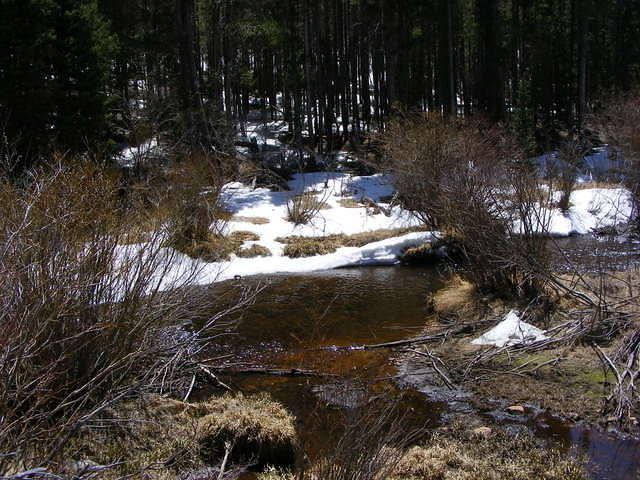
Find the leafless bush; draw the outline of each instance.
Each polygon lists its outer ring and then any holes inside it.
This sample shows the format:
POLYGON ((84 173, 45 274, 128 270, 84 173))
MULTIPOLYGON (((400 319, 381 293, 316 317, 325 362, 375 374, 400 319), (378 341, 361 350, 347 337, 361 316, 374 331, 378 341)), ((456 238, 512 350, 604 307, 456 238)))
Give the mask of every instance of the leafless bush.
MULTIPOLYGON (((130 234, 132 209, 124 210, 118 202, 119 180, 116 176, 94 166, 82 164, 74 167, 57 165, 31 172, 24 185, 19 188, 4 178, 0 180, 0 246, 0 413, 0 472, 36 467, 48 467, 74 432, 108 407, 129 396, 145 391, 184 393, 198 368, 195 356, 224 312, 212 316, 212 298, 203 290, 190 288, 199 273, 193 263, 177 263, 172 252, 162 248, 165 236, 161 228, 152 229, 145 244, 123 245, 121 239, 130 234), (177 327, 186 322, 202 326, 193 335, 177 327)), ((231 309, 251 300, 248 295, 231 309)))
POLYGON ((319 198, 312 192, 305 192, 292 196, 287 202, 287 219, 296 225, 302 225, 310 223, 326 205, 326 198, 319 198))
POLYGON ((411 425, 393 403, 384 405, 371 405, 350 413, 354 417, 346 420, 346 429, 334 447, 318 463, 308 466, 297 475, 297 480, 382 480, 389 477, 402 458, 405 449, 425 432, 421 429, 411 425))
POLYGON ((547 268, 548 254, 544 236, 547 231, 551 207, 550 196, 540 185, 533 169, 521 160, 521 153, 512 139, 501 128, 486 125, 477 120, 445 122, 440 117, 429 115, 411 115, 391 122, 382 139, 386 159, 379 167, 393 174, 400 200, 422 220, 428 228, 444 232, 467 277, 481 289, 504 295, 537 295, 546 281, 538 274, 547 268))
POLYGON ((603 140, 611 145, 615 150, 614 152, 620 154, 629 163, 629 168, 625 173, 626 182, 634 197, 634 213, 637 226, 640 216, 640 90, 636 90, 613 96, 605 101, 603 110, 592 116, 591 121, 591 127, 599 133, 603 140))
POLYGON ((577 136, 571 136, 563 141, 558 148, 558 155, 559 163, 552 168, 548 173, 549 191, 553 192, 557 191, 561 194, 558 200, 558 207, 562 212, 566 212, 570 207, 570 198, 575 186, 578 174, 578 169, 584 157, 588 150, 584 141, 577 136))
POLYGON ((181 162, 172 169, 169 175, 169 184, 171 188, 170 196, 173 200, 170 207, 173 211, 171 215, 169 244, 182 251, 190 251, 198 248, 198 244, 208 244, 211 235, 222 234, 226 220, 226 216, 223 212, 223 206, 220 202, 221 192, 227 178, 226 161, 218 157, 211 157, 200 155, 181 162))

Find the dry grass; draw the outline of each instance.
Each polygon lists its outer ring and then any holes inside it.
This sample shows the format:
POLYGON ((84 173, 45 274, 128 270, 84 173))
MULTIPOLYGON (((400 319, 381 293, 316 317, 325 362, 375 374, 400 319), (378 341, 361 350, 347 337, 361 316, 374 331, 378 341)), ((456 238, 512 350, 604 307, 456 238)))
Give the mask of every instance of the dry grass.
POLYGON ((267 257, 272 256, 272 252, 266 247, 259 245, 253 245, 247 248, 242 248, 236 253, 238 257, 244 258, 267 257))
POLYGON ((207 401, 198 403, 188 403, 156 396, 149 396, 122 405, 104 413, 111 428, 85 428, 75 440, 67 446, 65 453, 69 469, 73 461, 88 460, 104 466, 122 461, 121 465, 109 472, 106 478, 119 478, 123 475, 139 475, 145 471, 145 478, 162 480, 187 475, 191 472, 219 466, 225 451, 225 442, 230 441, 233 445, 227 466, 239 465, 248 460, 269 463, 293 463, 297 449, 297 440, 292 417, 283 407, 265 395, 245 397, 240 394, 215 397, 207 401))
POLYGON ((440 259, 434 247, 431 243, 426 243, 417 247, 412 247, 405 250, 400 258, 400 261, 405 264, 414 265, 427 265, 437 263, 440 259))
POLYGON ((263 394, 253 397, 245 397, 241 394, 218 397, 203 405, 208 413, 198 420, 198 438, 202 455, 209 460, 219 459, 223 455, 227 441, 231 447, 231 458, 257 462, 260 465, 291 465, 295 460, 298 444, 293 417, 282 406, 263 394))
POLYGON ((336 235, 321 237, 287 237, 287 239, 275 239, 287 244, 284 249, 284 255, 291 258, 309 257, 319 255, 324 255, 335 252, 341 245, 341 236, 336 235))
POLYGON ((473 480, 481 479, 492 480, 528 480, 534 478, 542 478, 550 480, 580 480, 588 478, 579 461, 554 450, 544 449, 538 446, 534 438, 527 436, 509 436, 500 432, 486 438, 480 437, 458 427, 454 427, 454 432, 446 435, 437 433, 425 446, 417 446, 408 450, 391 477, 392 480, 473 480))
POLYGON ((455 277, 448 286, 438 291, 429 299, 434 311, 440 319, 455 319, 463 322, 467 322, 480 317, 487 311, 482 302, 482 298, 478 293, 476 287, 471 283, 459 277, 455 277))
POLYGON ((342 198, 338 200, 339 205, 344 208, 365 208, 365 205, 364 205, 355 199, 353 198, 342 198))
POLYGON ((150 242, 133 248, 122 248, 122 239, 129 239, 132 212, 139 210, 134 198, 124 205, 121 196, 121 179, 109 171, 77 161, 68 166, 60 165, 32 171, 19 187, 5 178, 0 179, 2 255, 0 261, 2 301, 0 343, 0 409, 3 420, 0 424, 0 452, 21 452, 17 457, 0 455, 0 473, 49 465, 61 458, 63 448, 82 428, 89 428, 102 412, 126 398, 134 398, 143 392, 158 391, 184 395, 194 374, 194 358, 202 347, 200 338, 212 338, 215 323, 225 314, 215 314, 215 306, 205 292, 190 288, 199 272, 187 269, 161 292, 159 281, 177 259, 176 253, 163 250, 164 230, 154 230, 150 242), (201 336, 184 333, 175 325, 193 323, 202 326, 201 336))
POLYGON ((591 182, 576 183, 572 190, 598 189, 614 189, 625 188, 624 184, 620 183, 605 181, 594 181, 591 182))
POLYGON ((250 223, 256 225, 262 225, 270 223, 270 220, 264 217, 250 217, 236 216, 232 216, 229 221, 233 222, 246 223, 250 223))
MULTIPOLYGON (((243 249, 242 247, 245 241, 256 241, 260 240, 260 236, 252 232, 244 231, 238 231, 225 235, 210 233, 206 240, 193 240, 182 243, 170 243, 169 246, 193 258, 201 259, 207 262, 216 262, 229 260, 231 255, 246 256, 252 253, 256 253, 259 249, 243 249)), ((261 254, 266 254, 264 249, 261 254)))
POLYGON ((409 227, 411 228, 383 229, 349 235, 340 234, 321 237, 304 237, 298 236, 280 237, 275 240, 285 244, 284 255, 292 258, 307 257, 318 255, 323 255, 334 252, 340 247, 360 247, 368 244, 387 239, 418 231, 422 231, 425 229, 418 227, 409 227))
MULTIPOLYGON (((343 477, 330 476, 330 478, 390 480, 524 480, 535 479, 558 480, 586 480, 588 476, 581 464, 581 459, 568 456, 556 450, 541 447, 534 437, 525 434, 511 435, 499 430, 487 435, 479 435, 456 420, 453 426, 435 434, 423 445, 399 449, 391 445, 382 448, 384 458, 391 460, 392 472, 388 472, 384 466, 364 474, 351 470, 340 471, 343 477), (392 460, 395 457, 400 457, 399 461, 392 460)), ((324 471, 312 466, 308 471, 297 474, 287 471, 271 469, 258 476, 259 480, 290 480, 302 478, 313 480, 325 480, 323 474, 332 473, 331 465, 326 465, 324 471)), ((351 457, 351 461, 357 466, 357 458, 351 457)))

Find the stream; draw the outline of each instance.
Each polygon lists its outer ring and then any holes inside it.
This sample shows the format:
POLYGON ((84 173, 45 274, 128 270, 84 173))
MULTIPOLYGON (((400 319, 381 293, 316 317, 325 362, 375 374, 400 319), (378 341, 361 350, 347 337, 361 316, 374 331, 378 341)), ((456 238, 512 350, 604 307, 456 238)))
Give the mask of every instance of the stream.
MULTIPOLYGON (((388 350, 339 350, 319 348, 329 346, 348 346, 400 340, 417 335, 424 325, 427 315, 425 297, 444 286, 446 280, 435 268, 399 267, 347 268, 309 274, 256 277, 235 281, 236 285, 267 284, 257 301, 240 319, 230 335, 222 336, 210 356, 231 354, 232 365, 250 368, 300 369, 332 374, 336 377, 291 377, 253 374, 223 376, 224 382, 247 394, 265 392, 286 406, 298 418, 298 430, 309 457, 316 454, 339 438, 339 424, 344 421, 344 415, 382 394, 395 399, 414 425, 435 428, 444 424, 453 412, 472 409, 462 401, 449 401, 420 392, 410 380, 402 379, 393 353, 388 350)), ((526 416, 499 415, 503 407, 497 407, 496 412, 480 413, 494 422, 533 432, 539 439, 569 455, 577 454, 586 455, 588 472, 594 480, 636 479, 640 470, 640 441, 629 438, 622 438, 581 425, 566 422, 545 411, 528 407, 526 416)), ((212 287, 214 293, 229 289, 235 282, 226 282, 212 287)))

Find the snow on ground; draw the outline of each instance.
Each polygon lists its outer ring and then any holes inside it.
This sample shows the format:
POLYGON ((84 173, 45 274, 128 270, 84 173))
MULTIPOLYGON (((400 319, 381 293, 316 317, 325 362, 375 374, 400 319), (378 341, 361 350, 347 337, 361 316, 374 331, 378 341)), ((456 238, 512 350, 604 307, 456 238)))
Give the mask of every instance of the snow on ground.
POLYGON ((330 254, 311 257, 292 259, 281 255, 257 258, 235 258, 228 262, 205 264, 200 271, 198 282, 204 284, 231 279, 237 276, 245 276, 261 274, 284 273, 301 273, 345 267, 381 265, 392 265, 398 263, 398 258, 406 248, 420 245, 434 239, 434 234, 430 232, 415 232, 369 244, 362 247, 343 247, 330 254))
POLYGON ((522 321, 516 311, 512 310, 504 317, 504 319, 493 328, 471 342, 473 345, 492 345, 500 347, 524 343, 530 343, 548 338, 544 331, 534 326, 522 321))
POLYGON ((117 161, 121 167, 131 168, 140 163, 143 163, 151 157, 157 156, 161 154, 161 150, 158 144, 157 138, 152 138, 139 145, 128 147, 122 150, 116 158, 117 161))
MULTIPOLYGON (((629 191, 622 188, 584 188, 573 191, 570 198, 570 207, 565 214, 558 209, 551 211, 542 208, 538 213, 538 220, 532 222, 538 232, 557 237, 564 237, 576 234, 588 234, 595 230, 626 223, 630 220, 633 213, 632 197, 629 191)), ((515 224, 514 231, 518 232, 522 229, 515 224)), ((560 194, 556 193, 558 199, 560 194)))
POLYGON ((248 242, 247 246, 256 244, 269 248, 274 255, 282 255, 284 245, 275 241, 276 238, 294 235, 309 237, 318 237, 335 234, 344 234, 348 235, 380 229, 402 228, 419 226, 419 221, 410 213, 398 207, 389 208, 388 203, 379 203, 385 208, 389 209, 389 217, 382 213, 375 214, 364 208, 347 208, 340 205, 339 201, 351 198, 357 200, 367 197, 376 202, 386 196, 392 195, 394 190, 386 176, 380 175, 361 177, 338 173, 310 173, 295 175, 292 181, 288 182, 289 191, 275 192, 261 188, 253 190, 241 184, 235 183, 227 185, 223 193, 223 206, 237 218, 246 218, 259 217, 268 219, 269 223, 262 225, 255 225, 249 222, 233 221, 228 224, 228 231, 253 231, 262 237, 256 242, 248 242), (287 202, 294 196, 303 192, 315 192, 315 197, 326 205, 309 224, 296 226, 287 220, 287 202))
MULTIPOLYGON (((369 176, 351 176, 346 173, 318 173, 296 174, 288 184, 289 191, 272 191, 262 188, 253 189, 239 183, 230 183, 224 188, 222 196, 223 206, 234 215, 226 228, 226 233, 237 231, 250 231, 260 236, 259 241, 245 241, 244 248, 257 244, 267 248, 274 254, 269 257, 243 258, 234 257, 230 261, 210 263, 194 260, 172 251, 165 254, 173 256, 173 268, 162 281, 166 288, 195 266, 198 270, 197 283, 207 284, 243 276, 279 273, 301 273, 353 266, 396 264, 404 249, 431 241, 438 236, 438 232, 416 232, 358 247, 344 247, 331 254, 294 259, 283 256, 284 245, 276 238, 291 236, 320 237, 333 234, 354 234, 376 230, 419 226, 419 221, 409 212, 397 207, 391 207, 384 201, 395 192, 388 177, 380 174, 369 176), (307 191, 327 204, 309 224, 297 226, 287 220, 287 202, 296 195, 307 191), (388 215, 380 213, 375 214, 364 207, 350 208, 341 205, 339 201, 347 199, 360 200, 364 197, 369 198, 388 210, 388 215), (257 218, 267 219, 269 223, 257 224, 250 220, 257 218)), ((564 236, 574 233, 589 233, 591 229, 609 226, 626 221, 631 212, 630 196, 625 189, 579 189, 572 194, 571 207, 565 215, 558 211, 550 212, 550 234, 564 236)), ((529 332, 527 324, 520 322, 519 326, 529 332)))

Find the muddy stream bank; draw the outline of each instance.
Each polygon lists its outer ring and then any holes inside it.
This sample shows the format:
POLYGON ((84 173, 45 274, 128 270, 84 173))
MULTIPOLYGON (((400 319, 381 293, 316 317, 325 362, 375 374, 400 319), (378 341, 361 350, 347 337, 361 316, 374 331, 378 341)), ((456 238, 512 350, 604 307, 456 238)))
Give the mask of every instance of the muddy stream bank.
POLYGON ((527 430, 546 443, 569 455, 584 455, 587 459, 587 468, 592 478, 599 480, 620 479, 636 479, 640 470, 640 442, 600 431, 581 424, 568 422, 534 406, 527 406, 525 416, 504 414, 505 402, 496 399, 494 409, 477 410, 463 398, 444 398, 425 386, 416 372, 399 365, 397 354, 389 350, 338 350, 324 347, 381 343, 409 338, 420 333, 428 315, 426 297, 444 286, 447 279, 434 268, 400 267, 370 267, 341 269, 300 275, 257 277, 218 284, 211 289, 214 294, 241 285, 267 284, 257 301, 243 316, 229 335, 222 336, 210 353, 212 357, 228 355, 229 367, 241 369, 296 369, 327 374, 332 376, 284 376, 253 374, 225 375, 222 379, 233 388, 246 393, 268 392, 298 418, 298 431, 311 457, 339 438, 340 426, 354 410, 381 396, 398 401, 412 424, 432 429, 445 425, 457 414, 476 415, 491 425, 502 425, 516 432, 527 430))

